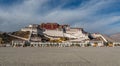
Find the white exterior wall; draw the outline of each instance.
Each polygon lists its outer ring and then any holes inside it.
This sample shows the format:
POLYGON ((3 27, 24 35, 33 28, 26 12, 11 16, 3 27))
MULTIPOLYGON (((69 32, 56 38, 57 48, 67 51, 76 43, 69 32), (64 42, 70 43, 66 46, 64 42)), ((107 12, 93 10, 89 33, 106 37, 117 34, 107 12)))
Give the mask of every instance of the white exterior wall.
POLYGON ((46 31, 42 33, 44 33, 51 36, 63 36, 63 31, 55 30, 44 30, 46 31))
POLYGON ((104 44, 102 43, 98 43, 98 46, 104 46, 104 44))
POLYGON ((94 44, 97 43, 97 46, 102 47, 100 46, 104 46, 104 45, 103 41, 90 41, 91 46, 92 46, 96 45, 94 44))
POLYGON ((88 35, 83 34, 81 30, 77 31, 79 30, 72 31, 74 30, 70 31, 66 31, 66 33, 63 33, 63 31, 55 30, 46 30, 44 33, 50 36, 59 36, 64 37, 62 36, 70 38, 75 38, 79 41, 86 40, 84 39, 89 39, 88 36, 88 35))
POLYGON ((32 24, 34 25, 29 25, 29 26, 21 29, 21 31, 29 31, 33 33, 34 34, 39 34, 43 35, 43 31, 42 30, 37 28, 39 26, 36 24, 32 24))
POLYGON ((42 35, 43 35, 43 34, 42 30, 35 28, 22 28, 21 31, 29 31, 33 33, 34 34, 38 34, 38 33, 42 35))
POLYGON ((21 31, 31 31, 29 32, 33 31, 31 32, 37 32, 37 29, 27 28, 22 28, 21 31))
POLYGON ((93 38, 95 38, 100 37, 100 34, 91 34, 93 38))

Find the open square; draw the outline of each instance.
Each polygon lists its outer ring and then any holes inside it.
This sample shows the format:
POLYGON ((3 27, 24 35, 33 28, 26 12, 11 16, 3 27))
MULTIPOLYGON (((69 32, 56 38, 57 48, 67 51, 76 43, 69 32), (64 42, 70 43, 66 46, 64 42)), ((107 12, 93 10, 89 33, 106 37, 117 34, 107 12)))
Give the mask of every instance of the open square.
POLYGON ((120 48, 118 47, 61 47, 63 48, 54 47, 50 48, 50 47, 41 48, 33 47, 25 47, 27 48, 21 47, 16 48, 8 47, 6 48, 0 48, 0 66, 120 66, 120 56, 119 58, 120 52, 120 48))

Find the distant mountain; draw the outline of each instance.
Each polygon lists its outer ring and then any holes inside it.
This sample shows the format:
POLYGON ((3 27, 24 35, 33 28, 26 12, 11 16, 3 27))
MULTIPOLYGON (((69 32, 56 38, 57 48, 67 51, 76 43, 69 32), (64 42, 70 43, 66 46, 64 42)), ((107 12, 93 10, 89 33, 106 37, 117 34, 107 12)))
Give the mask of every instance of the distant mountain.
POLYGON ((114 34, 110 36, 110 37, 116 41, 120 41, 120 33, 116 33, 118 34, 114 34))
POLYGON ((109 36, 107 35, 103 35, 105 34, 101 35, 108 41, 110 42, 114 42, 115 40, 109 36))

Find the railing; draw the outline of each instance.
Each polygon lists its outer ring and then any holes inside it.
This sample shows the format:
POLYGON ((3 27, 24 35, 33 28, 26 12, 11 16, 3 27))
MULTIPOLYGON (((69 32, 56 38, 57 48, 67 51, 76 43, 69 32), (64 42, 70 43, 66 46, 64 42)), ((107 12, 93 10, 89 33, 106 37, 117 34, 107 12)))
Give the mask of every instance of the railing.
POLYGON ((30 45, 33 46, 48 47, 69 47, 74 46, 83 47, 87 46, 87 43, 52 43, 48 42, 44 43, 40 42, 31 42, 30 45))

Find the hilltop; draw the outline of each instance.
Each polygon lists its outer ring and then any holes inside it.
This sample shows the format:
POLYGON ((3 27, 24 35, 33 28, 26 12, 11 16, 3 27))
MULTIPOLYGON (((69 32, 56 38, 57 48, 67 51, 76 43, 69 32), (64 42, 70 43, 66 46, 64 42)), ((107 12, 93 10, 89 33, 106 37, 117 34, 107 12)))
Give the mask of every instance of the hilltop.
POLYGON ((110 37, 116 41, 120 41, 120 33, 118 33, 110 35, 110 37))

